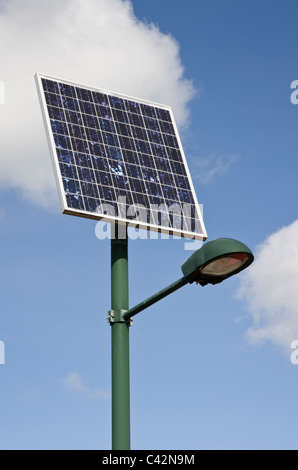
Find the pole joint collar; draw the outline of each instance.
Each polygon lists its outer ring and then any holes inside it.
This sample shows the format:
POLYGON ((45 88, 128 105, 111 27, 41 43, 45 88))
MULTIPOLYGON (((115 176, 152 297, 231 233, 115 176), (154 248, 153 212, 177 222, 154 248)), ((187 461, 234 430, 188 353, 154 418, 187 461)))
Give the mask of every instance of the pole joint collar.
POLYGON ((126 309, 119 309, 117 310, 112 310, 108 311, 108 316, 106 317, 108 321, 110 324, 117 323, 125 323, 130 326, 131 326, 133 322, 132 318, 124 319, 123 316, 127 311, 126 309))

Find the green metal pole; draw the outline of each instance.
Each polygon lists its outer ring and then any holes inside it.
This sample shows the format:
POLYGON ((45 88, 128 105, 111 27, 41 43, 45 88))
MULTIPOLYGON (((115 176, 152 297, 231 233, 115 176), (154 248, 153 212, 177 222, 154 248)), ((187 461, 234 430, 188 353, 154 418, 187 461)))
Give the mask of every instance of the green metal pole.
POLYGON ((117 226, 115 226, 115 238, 111 240, 111 318, 111 322, 112 364, 112 450, 130 450, 130 399, 129 356, 129 322, 122 320, 117 313, 128 309, 128 253, 127 232, 125 227, 125 238, 121 239, 119 235, 117 226))

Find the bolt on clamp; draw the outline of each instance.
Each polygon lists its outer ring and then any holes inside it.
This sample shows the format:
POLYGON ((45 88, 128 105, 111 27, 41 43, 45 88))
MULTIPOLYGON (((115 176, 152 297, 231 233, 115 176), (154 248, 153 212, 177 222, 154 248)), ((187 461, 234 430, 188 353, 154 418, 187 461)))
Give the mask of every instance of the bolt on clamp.
POLYGON ((127 311, 126 309, 120 309, 116 310, 112 310, 108 311, 108 315, 106 318, 110 324, 115 323, 127 323, 130 327, 133 323, 133 319, 132 318, 124 319, 123 316, 127 311))

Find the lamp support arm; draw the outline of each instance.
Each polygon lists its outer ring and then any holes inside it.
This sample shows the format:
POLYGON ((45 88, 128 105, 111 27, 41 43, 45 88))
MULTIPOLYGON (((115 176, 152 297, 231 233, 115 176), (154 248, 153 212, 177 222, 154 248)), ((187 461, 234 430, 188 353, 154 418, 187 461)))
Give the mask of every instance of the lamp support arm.
POLYGON ((190 281, 185 277, 181 278, 155 294, 131 308, 122 314, 123 320, 127 321, 135 315, 157 302, 185 285, 190 281))

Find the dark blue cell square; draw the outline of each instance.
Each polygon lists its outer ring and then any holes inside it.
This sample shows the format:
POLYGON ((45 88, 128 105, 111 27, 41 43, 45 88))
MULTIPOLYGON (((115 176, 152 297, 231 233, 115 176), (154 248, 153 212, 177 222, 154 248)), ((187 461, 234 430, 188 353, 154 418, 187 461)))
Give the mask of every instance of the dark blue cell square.
POLYGON ((186 176, 186 172, 183 164, 179 163, 180 162, 171 161, 172 172, 175 174, 178 174, 186 176))
POLYGON ((104 94, 99 92, 95 92, 93 91, 92 93, 93 101, 97 104, 104 106, 109 106, 108 97, 108 96, 104 94))
POLYGON ((139 160, 141 165, 147 167, 151 168, 155 168, 155 166, 153 158, 149 155, 143 154, 139 154, 139 160))
POLYGON ((143 115, 149 117, 156 118, 155 109, 154 107, 144 104, 140 104, 143 115))
POLYGON ((129 101, 125 101, 126 108, 130 113, 134 113, 139 114, 141 113, 140 106, 137 102, 129 101))
POLYGON ((95 115, 95 116, 97 115, 95 107, 92 103, 83 101, 79 101, 79 103, 81 110, 82 114, 86 114, 95 115))
POLYGON ((166 159, 158 157, 155 157, 155 160, 156 168, 159 170, 170 172, 171 172, 171 169, 169 163, 166 159))
POLYGON ((162 187, 163 191, 164 197, 173 201, 177 201, 178 199, 177 193, 175 188, 170 186, 164 186, 162 187))
POLYGON ((193 196, 192 195, 191 191, 183 190, 182 190, 178 188, 177 191, 181 202, 184 203, 190 204, 194 204, 193 196))
POLYGON ((74 165, 64 163, 60 163, 59 165, 60 167, 61 175, 67 178, 76 179, 78 179, 78 176, 76 168, 74 165))
POLYGON ((181 189, 185 189, 189 191, 191 190, 188 179, 187 177, 180 175, 174 175, 175 180, 176 184, 177 187, 181 189))
POLYGON ((110 187, 104 186, 100 186, 99 190, 103 195, 103 199, 105 199, 107 201, 116 201, 116 195, 114 189, 110 187))
POLYGON ((89 197, 85 197, 84 199, 86 210, 87 211, 94 213, 94 212, 98 212, 97 208, 99 207, 100 201, 97 199, 96 199, 89 197))
POLYGON ((160 182, 162 185, 175 186, 175 182, 173 177, 172 174, 164 171, 159 171, 158 174, 160 182))
POLYGON ((102 132, 103 142, 107 145, 116 146, 114 147, 119 147, 119 142, 117 136, 114 134, 109 133, 105 132, 102 132))
POLYGON ((138 156, 136 152, 134 152, 124 149, 122 149, 123 160, 128 163, 139 165, 139 161, 138 156))
POLYGON ((165 121, 171 122, 171 116, 169 111, 161 108, 156 108, 156 113, 158 118, 165 121))
POLYGON ((130 178, 130 184, 132 192, 135 193, 135 192, 142 193, 144 194, 145 192, 146 191, 144 182, 141 180, 133 178, 130 178))
POLYGON ((82 194, 85 196, 91 197, 94 198, 98 198, 99 196, 98 190, 96 184, 89 183, 84 181, 81 181, 82 194))
POLYGON ((78 98, 81 100, 89 102, 92 102, 93 100, 91 91, 86 89, 80 88, 76 88, 78 98))
POLYGON ((178 142, 175 136, 170 135, 166 134, 163 134, 163 137, 166 145, 170 147, 179 148, 178 142))
POLYGON ((127 113, 124 111, 116 109, 112 109, 112 113, 115 121, 118 121, 124 123, 129 123, 127 113))
POLYGON ((116 147, 106 146, 106 152, 108 157, 115 160, 121 161, 123 160, 122 153, 120 149, 121 148, 116 147))
POLYGON ((63 109, 55 107, 49 106, 48 107, 48 111, 50 119, 58 120, 61 121, 65 121, 65 116, 63 110, 63 109))
POLYGON ((77 180, 69 179, 64 177, 62 180, 63 180, 64 189, 66 193, 81 194, 81 190, 79 182, 77 180))
POLYGON ((172 123, 165 121, 161 121, 160 119, 159 124, 162 132, 173 135, 175 135, 175 131, 173 126, 172 123))
POLYGON ((72 140, 73 149, 78 152, 85 153, 89 154, 89 150, 88 143, 86 140, 72 138, 71 140, 72 140))
POLYGON ((149 199, 147 195, 143 193, 136 193, 138 192, 134 193, 133 194, 134 203, 136 204, 146 206, 144 207, 149 208, 149 199))
POLYGON ((131 138, 123 136, 119 136, 120 146, 125 149, 130 150, 135 150, 134 142, 131 138))
POLYGON ((167 155, 166 148, 162 145, 154 143, 151 143, 151 147, 153 155, 165 158, 167 158, 167 155))
POLYGON ((72 86, 67 84, 59 83, 58 85, 61 95, 63 95, 69 97, 76 97, 75 90, 76 89, 72 86))
POLYGON ((80 111, 79 107, 78 102, 77 100, 66 96, 62 96, 62 102, 64 107, 69 110, 78 112, 80 111))
POLYGON ((101 185, 112 186, 112 181, 111 174, 106 172, 99 171, 95 171, 96 179, 98 184, 101 185))
POLYGON ((169 158, 182 163, 183 161, 182 156, 180 150, 174 148, 168 147, 167 146, 167 151, 169 158))
POLYGON ((75 163, 74 155, 73 154, 70 150, 62 149, 56 149, 57 155, 59 162, 73 164, 75 163))
POLYGON ((106 157, 105 146, 99 143, 93 142, 89 142, 89 146, 90 152, 91 154, 100 157, 106 157))
POLYGON ((144 127, 144 123, 141 115, 135 114, 128 114, 128 118, 131 125, 132 125, 140 127, 144 127))
POLYGON ((58 85, 57 82, 52 81, 47 79, 42 78, 42 82, 44 90, 53 93, 59 93, 58 85))
POLYGON ((102 117, 102 118, 111 120, 112 119, 112 115, 111 111, 108 107, 97 105, 96 104, 96 109, 98 117, 102 117))
POLYGON ((144 118, 144 122, 146 127, 147 128, 151 130, 160 131, 158 120, 151 118, 145 116, 144 118))
POLYGON ((62 107, 62 102, 60 96, 52 93, 45 93, 45 96, 47 104, 51 106, 62 107))
POLYGON ((86 168, 78 167, 78 171, 80 180, 82 181, 94 183, 96 182, 94 171, 90 169, 86 168))
POLYGON ((69 133, 71 137, 82 139, 87 139, 87 135, 86 135, 84 127, 78 125, 73 124, 69 125, 69 133))
POLYGON ((132 126, 132 133, 134 138, 146 141, 148 141, 148 137, 145 129, 140 127, 134 126, 132 126))
POLYGON ((92 162, 95 169, 103 171, 109 171, 109 165, 106 157, 103 156, 103 157, 92 155, 91 156, 92 162))
POLYGON ((157 144, 163 145, 163 143, 162 134, 160 132, 149 130, 147 130, 148 137, 151 143, 152 142, 153 142, 157 144))
POLYGON ((72 148, 70 139, 66 136, 61 135, 57 134, 53 134, 54 139, 56 148, 59 149, 67 149, 71 150, 72 148))
POLYGON ((140 167, 136 165, 128 164, 126 164, 126 167, 127 175, 133 178, 138 178, 142 179, 142 172, 140 167))
POLYGON ((82 153, 75 152, 74 154, 75 156, 76 165, 88 168, 92 168, 92 165, 91 158, 89 155, 82 153))
POLYGON ((58 120, 51 119, 50 121, 51 123, 52 131, 55 133, 59 134, 68 135, 68 128, 65 122, 61 121, 56 121, 58 120))
POLYGON ((90 128, 86 128, 86 135, 88 140, 95 143, 102 143, 103 141, 100 131, 99 131, 95 129, 90 128))
POLYGON ((162 190, 160 184, 149 182, 146 181, 145 184, 148 195, 153 195, 157 197, 163 198, 163 195, 162 190))
POLYGON ((74 111, 68 110, 66 110, 65 113, 67 122, 70 123, 77 125, 83 125, 82 117, 81 117, 80 113, 74 111))
POLYGON ((116 127, 118 134, 124 136, 128 137, 132 137, 132 134, 129 125, 122 123, 116 122, 116 127))
POLYGON ((116 132, 116 129, 114 123, 110 120, 102 118, 98 118, 99 122, 100 129, 107 132, 114 133, 116 132))
POLYGON ((85 210, 85 209, 82 196, 78 195, 68 194, 66 194, 67 204, 69 208, 77 209, 81 210, 85 210))
POLYGON ((128 206, 132 205, 133 203, 132 197, 130 192, 122 189, 121 188, 115 188, 116 198, 119 204, 123 206, 125 204, 127 207, 125 208, 128 208, 128 206))
POLYGON ((135 139, 135 141, 134 141, 137 152, 151 154, 151 149, 149 143, 144 141, 135 139))
POLYGON ((129 190, 129 180, 127 176, 122 176, 114 174, 112 175, 113 183, 114 186, 116 190, 116 188, 125 189, 129 190))
POLYGON ((121 98, 113 96, 109 96, 110 105, 111 107, 123 110, 125 110, 125 107, 124 100, 121 98))
POLYGON ((95 116, 87 115, 83 115, 83 120, 86 127, 88 127, 97 129, 99 128, 98 121, 97 117, 95 116))
POLYGON ((142 170, 143 176, 144 179, 151 182, 159 182, 158 175, 155 169, 149 168, 144 167, 142 170))

